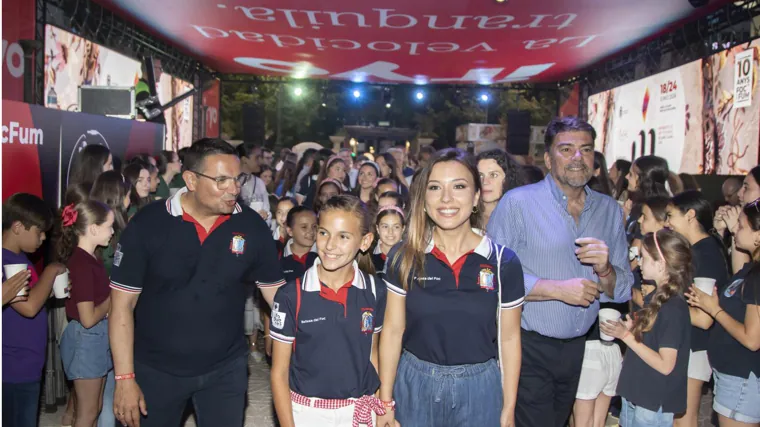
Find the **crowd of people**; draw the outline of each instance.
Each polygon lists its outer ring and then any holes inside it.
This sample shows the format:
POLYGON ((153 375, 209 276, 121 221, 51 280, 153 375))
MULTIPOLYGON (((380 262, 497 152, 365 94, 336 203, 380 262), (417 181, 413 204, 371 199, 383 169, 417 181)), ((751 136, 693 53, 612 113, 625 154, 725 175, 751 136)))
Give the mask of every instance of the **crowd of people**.
POLYGON ((248 142, 235 147, 220 139, 203 139, 180 151, 136 156, 123 166, 105 147, 89 146, 82 151, 69 178, 63 207, 55 213, 33 194, 15 194, 3 203, 3 425, 36 427, 48 330, 46 306, 58 277, 68 274, 65 329, 55 332, 71 396, 61 424, 77 426, 178 426, 190 401, 199 426, 243 426, 249 363, 271 363, 271 391, 279 426, 434 426, 603 427, 612 406, 623 427, 697 426, 703 388, 712 385, 714 411, 721 427, 760 426, 760 166, 723 184, 723 201, 706 200, 693 177, 671 171, 665 159, 651 155, 607 165, 603 154, 594 151, 595 129, 580 119, 565 116, 547 124, 544 159, 548 173, 498 148, 474 154, 451 148, 438 151, 423 146, 416 157, 399 148, 356 156, 349 150, 272 151, 248 142), (39 275, 26 254, 36 253, 48 236, 52 242, 50 261, 39 275), (28 265, 8 278, 6 265, 28 265))

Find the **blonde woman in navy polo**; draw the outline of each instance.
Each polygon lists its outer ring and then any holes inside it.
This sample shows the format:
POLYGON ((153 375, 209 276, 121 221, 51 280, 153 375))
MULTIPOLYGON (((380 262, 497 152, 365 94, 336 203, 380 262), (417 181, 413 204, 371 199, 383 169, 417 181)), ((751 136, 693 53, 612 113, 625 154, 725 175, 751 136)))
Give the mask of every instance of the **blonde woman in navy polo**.
POLYGON ((320 212, 316 246, 319 257, 300 279, 289 282, 277 291, 272 308, 270 334, 274 341, 271 379, 273 399, 281 427, 326 427, 373 426, 376 414, 385 413, 376 395, 380 382, 377 371, 379 334, 382 328, 385 307, 386 289, 382 281, 373 275, 374 270, 369 253, 372 242, 371 217, 364 203, 354 196, 343 195, 334 197, 325 202, 320 212))
POLYGON ((381 402, 389 412, 377 420, 380 427, 394 427, 394 418, 404 426, 458 426, 501 427, 514 426, 514 414, 521 359, 520 334, 520 318, 524 295, 523 273, 520 262, 514 252, 492 242, 478 230, 482 220, 481 184, 473 161, 464 152, 452 149, 439 152, 412 183, 412 199, 406 238, 388 254, 385 279, 389 291, 380 351, 381 402))

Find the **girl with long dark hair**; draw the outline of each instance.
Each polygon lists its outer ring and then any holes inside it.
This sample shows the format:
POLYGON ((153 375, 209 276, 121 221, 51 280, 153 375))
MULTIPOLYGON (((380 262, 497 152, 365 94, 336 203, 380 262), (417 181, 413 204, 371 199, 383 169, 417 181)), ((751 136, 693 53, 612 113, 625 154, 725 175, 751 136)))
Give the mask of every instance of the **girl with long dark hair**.
POLYGON ((130 205, 131 201, 130 197, 131 187, 127 181, 121 174, 114 171, 108 171, 100 175, 96 180, 90 193, 90 199, 98 201, 108 206, 114 214, 114 236, 109 245, 102 250, 101 256, 106 269, 109 274, 113 265, 116 246, 121 233, 126 228, 127 220, 127 211, 130 205))
MULTIPOLYGON (((722 286, 730 276, 726 251, 720 238, 709 233, 713 223, 713 209, 711 203, 703 197, 700 192, 692 190, 678 194, 672 198, 667 210, 667 227, 677 232, 686 238, 691 245, 694 276, 713 279, 722 286)), ((708 332, 698 327, 698 317, 702 312, 698 309, 692 308, 691 348, 688 375, 688 401, 686 413, 676 419, 674 425, 678 427, 689 427, 697 424, 703 385, 711 379, 712 371, 707 355, 708 332)))
POLYGON ((99 174, 106 171, 113 170, 113 158, 108 148, 104 146, 95 144, 87 146, 77 154, 70 173, 67 186, 79 183, 92 185, 99 174))
POLYGON ((128 219, 131 219, 139 210, 150 202, 150 173, 147 165, 140 161, 135 161, 124 168, 123 175, 130 184, 130 205, 127 212, 128 219))
POLYGON ((505 151, 500 149, 495 149, 480 153, 477 157, 477 166, 482 187, 482 195, 484 207, 484 223, 487 223, 492 213, 502 196, 508 191, 515 188, 526 184, 521 165, 515 161, 513 157, 505 151))
POLYGON ((477 169, 468 155, 460 150, 450 149, 438 152, 412 182, 412 198, 405 239, 388 253, 385 278, 389 293, 380 350, 380 398, 388 413, 378 419, 380 425, 393 425, 394 417, 404 426, 480 426, 513 425, 520 366, 520 317, 524 294, 522 266, 514 252, 494 243, 477 230, 482 224, 481 186, 477 169))
MULTIPOLYGON (((723 235, 726 231, 731 232, 736 226, 743 206, 760 199, 760 166, 756 166, 745 176, 742 186, 737 194, 740 202, 740 206, 723 206, 716 212, 713 225, 719 235, 723 235)), ((736 248, 734 241, 731 253, 731 263, 732 271, 737 272, 751 259, 750 255, 743 250, 736 248)))
POLYGON ((380 175, 380 168, 375 162, 365 161, 359 168, 356 187, 353 192, 353 194, 361 199, 364 203, 369 204, 373 202, 373 193, 380 175))
POLYGON ((756 201, 744 206, 733 232, 736 248, 751 254, 751 260, 746 264, 727 282, 727 286, 715 286, 710 294, 693 286, 687 296, 690 304, 703 312, 701 327, 709 329, 708 356, 713 369, 714 389, 713 409, 718 413, 720 427, 756 426, 760 424, 760 381, 758 373, 760 362, 760 204, 756 201))

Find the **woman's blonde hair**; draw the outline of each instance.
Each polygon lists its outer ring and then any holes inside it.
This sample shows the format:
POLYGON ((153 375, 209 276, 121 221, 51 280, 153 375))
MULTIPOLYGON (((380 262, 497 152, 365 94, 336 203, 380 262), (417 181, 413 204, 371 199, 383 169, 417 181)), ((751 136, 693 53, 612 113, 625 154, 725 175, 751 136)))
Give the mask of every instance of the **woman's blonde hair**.
MULTIPOLYGON (((410 192, 411 198, 404 242, 389 262, 398 276, 397 280, 402 284, 404 289, 408 290, 411 286, 413 277, 418 275, 425 269, 425 250, 432 238, 433 229, 435 225, 428 215, 425 209, 425 198, 429 179, 433 168, 440 163, 449 162, 456 162, 466 167, 470 173, 476 194, 481 191, 481 184, 476 166, 472 157, 464 151, 456 149, 446 149, 438 152, 419 173, 417 177, 413 180, 410 192)), ((470 226, 476 228, 482 228, 482 198, 470 217, 470 226)))

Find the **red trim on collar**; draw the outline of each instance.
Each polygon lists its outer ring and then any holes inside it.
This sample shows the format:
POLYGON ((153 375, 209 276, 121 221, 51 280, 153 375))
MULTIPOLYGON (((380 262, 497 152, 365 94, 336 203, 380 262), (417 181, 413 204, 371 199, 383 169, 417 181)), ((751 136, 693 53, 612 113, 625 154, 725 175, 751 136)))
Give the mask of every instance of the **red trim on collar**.
POLYGON ((468 255, 474 253, 474 250, 469 251, 463 255, 452 264, 449 261, 444 253, 434 246, 430 253, 436 258, 448 266, 452 271, 454 275, 457 289, 459 284, 459 279, 461 271, 467 259, 468 255))
POLYGON ((307 251, 303 256, 299 256, 294 253, 292 253, 292 256, 294 260, 300 263, 305 267, 306 267, 307 259, 310 252, 307 251))
POLYGON ((380 253, 380 258, 384 261, 388 260, 387 259, 387 255, 384 253, 380 253))
POLYGON ((324 283, 320 282, 320 291, 319 295, 326 300, 338 303, 342 305, 344 309, 344 317, 348 316, 347 315, 347 297, 348 291, 353 285, 353 278, 340 288, 339 288, 337 292, 328 287, 324 283))
POLYGON ((194 224, 199 240, 202 245, 208 236, 220 226, 225 222, 230 219, 231 215, 220 215, 208 231, 193 217, 189 214, 183 211, 182 218, 183 220, 194 224))

